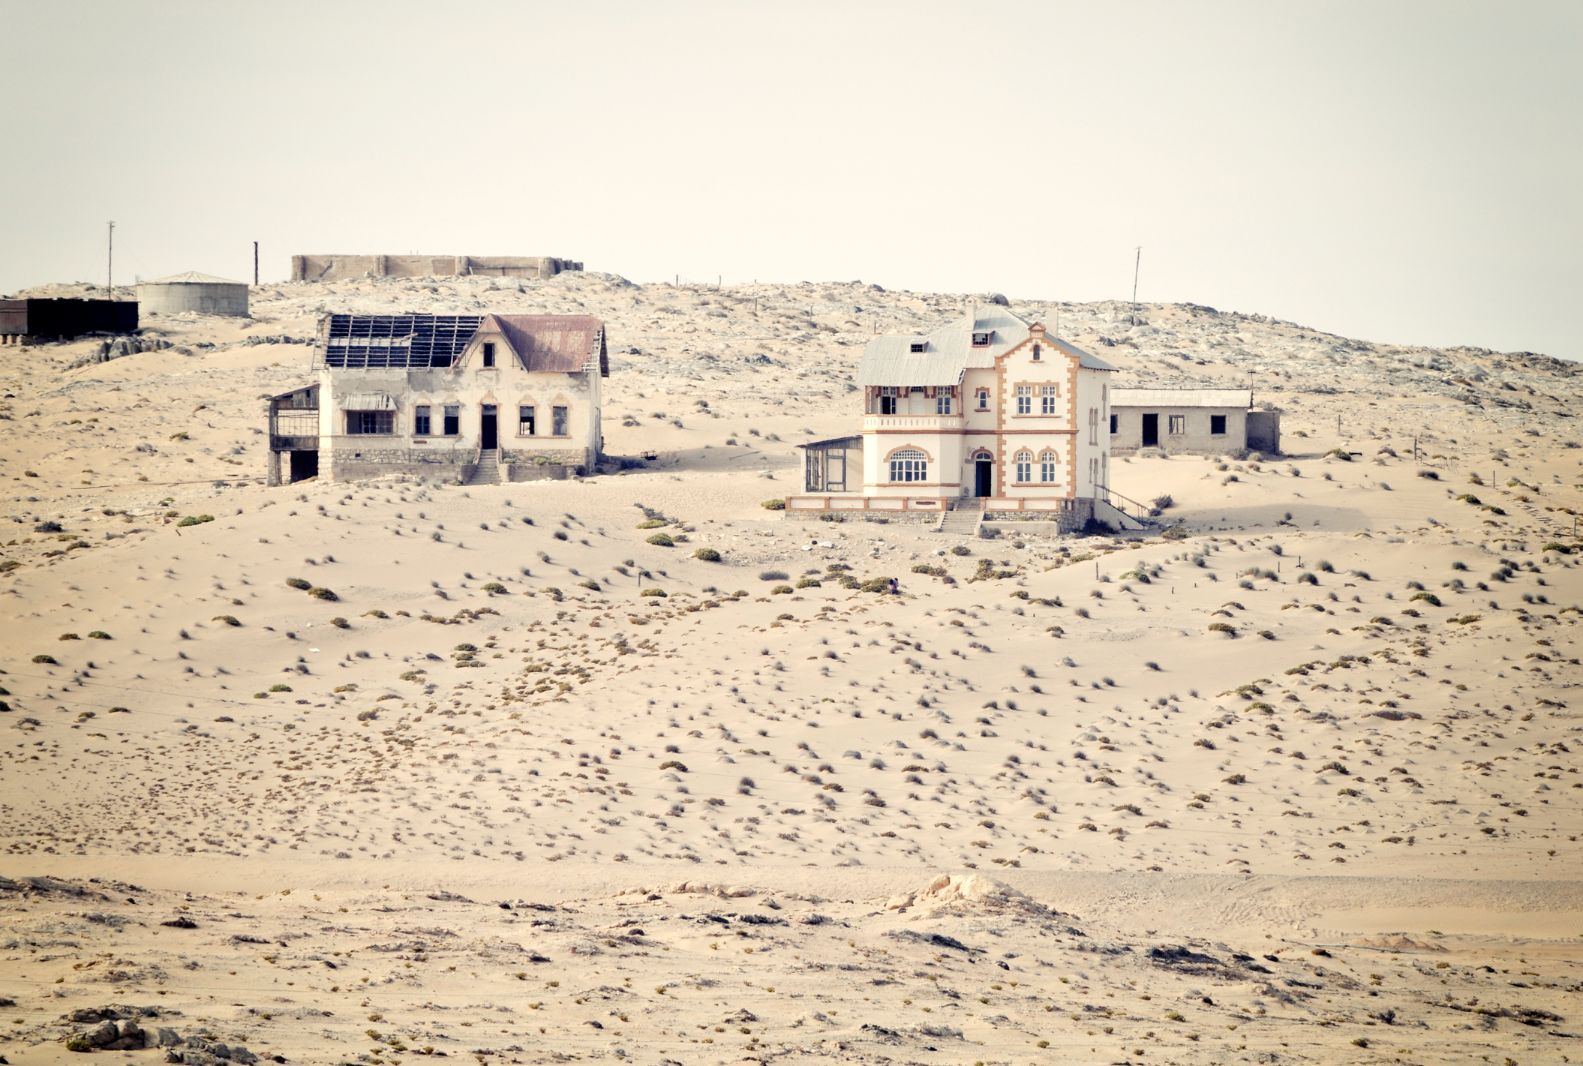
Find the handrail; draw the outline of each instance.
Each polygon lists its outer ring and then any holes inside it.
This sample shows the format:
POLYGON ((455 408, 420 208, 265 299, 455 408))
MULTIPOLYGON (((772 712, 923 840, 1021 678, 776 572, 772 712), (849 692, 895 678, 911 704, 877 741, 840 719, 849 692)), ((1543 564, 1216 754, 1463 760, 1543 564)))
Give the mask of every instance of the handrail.
POLYGON ((1137 510, 1138 514, 1130 516, 1140 521, 1144 521, 1151 517, 1152 507, 1115 491, 1108 486, 1096 483, 1096 487, 1102 490, 1107 496, 1107 502, 1111 502, 1108 497, 1114 496, 1125 504, 1137 510))

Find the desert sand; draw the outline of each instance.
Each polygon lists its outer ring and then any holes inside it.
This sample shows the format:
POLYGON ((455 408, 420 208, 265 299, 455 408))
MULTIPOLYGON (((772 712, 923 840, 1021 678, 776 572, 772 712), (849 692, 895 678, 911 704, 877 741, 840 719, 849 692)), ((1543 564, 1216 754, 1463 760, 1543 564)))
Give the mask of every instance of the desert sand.
MULTIPOLYGON (((1583 1059, 1583 769, 1579 682, 1583 367, 1535 355, 1374 345, 1267 318, 1167 305, 1010 303, 1122 368, 1115 384, 1247 384, 1283 412, 1283 455, 1115 459, 1114 488, 1161 511, 1146 535, 1072 538, 1006 522, 990 538, 952 538, 923 523, 795 520, 762 505, 800 489, 799 442, 854 430, 860 418, 852 375, 868 335, 936 326, 970 299, 858 284, 638 286, 612 275, 567 273, 539 283, 477 278, 269 285, 253 290, 253 318, 145 317, 144 336, 171 346, 95 363, 96 340, 0 350, 0 473, 10 525, 0 552, 0 1055, 13 1064, 77 1060, 67 1045, 118 1019, 194 1062, 232 1060, 392 1063, 433 1055, 489 1062, 1562 1062, 1583 1059), (613 355, 604 419, 609 452, 658 459, 617 475, 469 489, 388 481, 265 487, 264 397, 307 382, 316 317, 327 310, 592 313, 605 319, 613 355), (895 596, 848 586, 894 576, 895 596)), ((151 1049, 95 1052, 135 1062, 165 1059, 151 1049)))

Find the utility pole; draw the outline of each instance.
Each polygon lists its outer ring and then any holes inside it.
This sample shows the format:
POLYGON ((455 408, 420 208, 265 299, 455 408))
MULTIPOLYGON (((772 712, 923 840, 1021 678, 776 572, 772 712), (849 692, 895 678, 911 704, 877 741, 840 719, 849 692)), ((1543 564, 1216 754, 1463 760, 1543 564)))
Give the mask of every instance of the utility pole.
POLYGON ((1141 267, 1141 246, 1137 246, 1135 260, 1135 272, 1134 285, 1132 299, 1132 323, 1135 327, 1137 323, 1137 294, 1139 274, 1141 267))
POLYGON ((107 298, 113 300, 113 232, 115 226, 115 221, 108 221, 107 256, 107 298))
POLYGON ((253 243, 253 253, 254 277, 253 284, 255 288, 259 285, 259 242, 255 240, 253 243))

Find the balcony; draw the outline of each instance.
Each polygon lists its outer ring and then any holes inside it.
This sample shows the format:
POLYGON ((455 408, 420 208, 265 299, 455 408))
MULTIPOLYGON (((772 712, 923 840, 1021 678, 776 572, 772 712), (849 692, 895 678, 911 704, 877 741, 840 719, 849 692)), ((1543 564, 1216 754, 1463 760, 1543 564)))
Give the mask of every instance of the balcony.
POLYGON ((920 415, 906 414, 890 415, 868 414, 864 416, 862 429, 865 433, 883 430, 910 430, 924 432, 954 431, 964 428, 965 423, 963 415, 920 415))

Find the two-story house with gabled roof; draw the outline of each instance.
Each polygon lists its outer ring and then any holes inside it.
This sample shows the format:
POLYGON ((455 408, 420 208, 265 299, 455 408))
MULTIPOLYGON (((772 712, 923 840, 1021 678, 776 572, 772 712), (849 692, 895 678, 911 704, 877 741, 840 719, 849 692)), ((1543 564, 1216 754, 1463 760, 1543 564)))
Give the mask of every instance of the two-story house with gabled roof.
POLYGON ((592 471, 602 455, 601 382, 609 373, 605 330, 600 319, 584 315, 386 315, 330 314, 322 320, 314 357, 319 383, 270 400, 271 484, 318 476, 338 481, 402 473, 434 480, 479 484, 592 471))
POLYGON ((885 335, 867 344, 857 375, 865 403, 861 439, 846 437, 805 444, 804 492, 787 500, 789 511, 942 511, 963 505, 991 512, 1063 512, 1082 521, 1094 514, 1093 501, 1106 501, 1109 472, 1109 376, 1116 368, 1000 306, 980 307, 928 335, 885 335))

